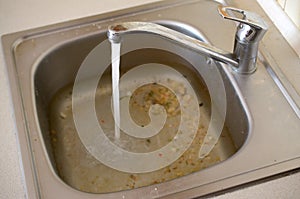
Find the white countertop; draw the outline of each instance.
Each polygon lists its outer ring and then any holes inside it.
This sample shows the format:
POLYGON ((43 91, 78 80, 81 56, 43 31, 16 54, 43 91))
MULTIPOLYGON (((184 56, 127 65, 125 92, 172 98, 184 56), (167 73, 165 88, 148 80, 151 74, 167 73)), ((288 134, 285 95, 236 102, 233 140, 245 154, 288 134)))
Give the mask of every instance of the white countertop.
MULTIPOLYGON (((33 28, 84 17, 94 15, 150 2, 160 1, 158 0, 125 0, 121 1, 117 0, 91 0, 85 1, 63 0, 65 1, 51 0, 42 1, 34 0, 20 1, 12 0, 0 0, 0 35, 33 28)), ((20 165, 20 161, 18 149, 17 133, 9 84, 6 68, 4 61, 2 45, 1 43, 0 54, 0 124, 1 129, 0 134, 0 189, 0 199, 21 198, 25 198, 25 190, 22 175, 22 169, 20 165)), ((300 173, 295 174, 238 190, 218 196, 217 198, 273 198, 295 198, 300 196, 300 173)))

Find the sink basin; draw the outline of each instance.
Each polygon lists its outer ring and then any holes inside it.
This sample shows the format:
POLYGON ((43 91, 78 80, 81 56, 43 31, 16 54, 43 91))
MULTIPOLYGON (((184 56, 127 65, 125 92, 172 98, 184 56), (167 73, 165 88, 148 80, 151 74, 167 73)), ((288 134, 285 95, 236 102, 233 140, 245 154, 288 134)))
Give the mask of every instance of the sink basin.
MULTIPOLYGON (((74 74, 77 74, 80 66, 89 51, 93 49, 95 45, 106 39, 106 32, 102 31, 92 35, 60 45, 43 57, 37 65, 34 77, 36 107, 39 120, 48 122, 40 122, 41 133, 46 146, 48 156, 52 157, 51 166, 57 170, 57 174, 65 182, 78 190, 95 193, 112 192, 164 182, 205 168, 227 159, 243 146, 248 136, 250 123, 247 109, 240 96, 236 86, 230 82, 230 78, 223 71, 223 79, 227 98, 227 117, 220 139, 209 155, 202 159, 196 157, 203 138, 207 134, 211 112, 211 101, 209 91, 200 74, 190 63, 198 63, 198 67, 215 67, 208 64, 205 57, 195 55, 191 56, 191 52, 179 47, 173 52, 189 53, 191 57, 188 61, 173 53, 159 49, 147 48, 132 51, 123 55, 121 61, 120 72, 126 74, 144 64, 150 64, 151 70, 154 74, 155 63, 163 64, 179 71, 191 84, 199 99, 201 115, 198 133, 189 150, 176 161, 168 166, 159 170, 145 173, 134 173, 118 171, 104 165, 87 151, 81 141, 75 126, 72 114, 72 92, 75 79, 74 74), (55 79, 58 75, 64 78, 55 79), (235 117, 240 118, 235 121, 235 117)), ((110 105, 111 89, 111 68, 100 62, 106 58, 99 58, 100 67, 107 67, 99 82, 96 97, 96 108, 99 122, 107 129, 112 129, 113 125, 110 105)), ((131 145, 140 145, 154 148, 163 146, 168 138, 169 130, 165 128, 161 133, 166 135, 152 137, 141 142, 127 138, 127 151, 131 145)), ((136 90, 136 98, 144 92, 155 95, 159 92, 163 93, 167 92, 167 88, 154 88, 153 83, 149 84, 145 91, 141 88, 136 90)), ((160 23, 175 29, 180 29, 191 35, 196 32, 190 32, 180 24, 165 21, 160 23)), ((154 42, 165 47, 171 42, 155 37, 144 36, 151 39, 152 46, 154 42)), ((123 49, 130 48, 137 37, 136 34, 131 42, 128 37, 122 45, 123 49)), ((132 76, 131 82, 140 79, 149 79, 150 74, 132 76)), ((132 108, 136 113, 140 123, 145 123, 146 118, 141 119, 142 115, 132 108)), ((178 121, 169 121, 165 125, 175 127, 178 121)), ((214 82, 212 89, 217 89, 218 84, 214 82)), ((172 79, 172 75, 168 73, 168 78, 172 79)), ((106 53, 108 58, 109 59, 111 53, 106 53)), ((169 116, 174 120, 179 120, 174 117, 169 116)), ((135 149, 140 152, 144 149, 135 149)), ((146 46, 146 40, 142 43, 146 46)), ((155 101, 163 101, 161 98, 155 101)), ((174 103, 170 99, 168 103, 174 103)), ((100 51, 101 55, 106 52, 100 51)), ((218 68, 222 69, 220 63, 218 68)), ((202 37, 197 33, 198 38, 202 37)), ((84 101, 79 103, 88 103, 84 101)))
MULTIPOLYGON (((111 66, 102 60, 110 58, 110 46, 106 36, 107 26, 115 22, 128 21, 152 21, 230 51, 235 28, 235 24, 222 21, 215 10, 223 1, 167 1, 107 14, 3 36, 3 42, 15 107, 19 139, 28 197, 33 198, 134 198, 179 197, 190 198, 210 194, 299 168, 300 162, 299 119, 280 88, 276 84, 269 72, 272 67, 264 56, 264 51, 258 63, 258 69, 253 75, 240 75, 233 72, 230 66, 216 62, 195 52, 153 35, 127 35, 122 44, 121 69, 121 79, 142 65, 153 69, 153 74, 157 74, 155 68, 177 71, 183 81, 188 82, 195 93, 199 110, 197 130, 192 142, 183 154, 166 166, 146 172, 119 170, 100 161, 91 151, 82 138, 74 121, 72 98, 74 90, 74 83, 83 64, 98 49, 99 56, 96 67, 103 68, 104 73, 99 80, 95 95, 95 107, 97 119, 101 127, 108 130, 106 135, 110 141, 114 142, 113 131, 114 125, 111 104, 111 66), (216 135, 218 130, 209 130, 215 113, 225 117, 220 130, 220 136, 210 153, 200 158, 198 153, 202 145, 216 135), (214 34, 222 29, 222 34, 214 34), (194 15, 199 15, 196 21, 194 15)), ((132 93, 129 102, 132 119, 143 128, 149 123, 147 103, 137 104, 138 99, 147 95, 153 104, 153 95, 160 96, 155 101, 166 108, 168 118, 161 134, 145 139, 135 139, 123 133, 121 138, 126 140, 126 144, 114 143, 120 147, 140 153, 154 151, 171 142, 177 133, 172 131, 180 120, 169 105, 173 103, 179 105, 177 101, 165 103, 162 98, 162 93, 172 96, 170 89, 159 83, 151 81, 132 93)), ((148 74, 133 76, 132 81, 143 81, 152 75, 148 74)), ((85 97, 90 91, 86 89, 82 94, 84 100, 79 103, 86 104, 85 97)), ((167 73, 162 77, 168 79, 172 77, 167 73)), ((106 153, 112 158, 114 154, 106 153)))

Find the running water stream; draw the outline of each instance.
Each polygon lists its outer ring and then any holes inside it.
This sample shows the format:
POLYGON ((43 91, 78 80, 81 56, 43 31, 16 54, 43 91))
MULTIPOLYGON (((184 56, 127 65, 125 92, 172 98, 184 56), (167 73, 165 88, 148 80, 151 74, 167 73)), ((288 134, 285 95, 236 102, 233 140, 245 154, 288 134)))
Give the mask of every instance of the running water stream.
POLYGON ((120 137, 120 127, 119 129, 120 123, 120 108, 119 89, 120 69, 120 50, 121 44, 119 43, 113 43, 112 41, 111 45, 112 53, 111 52, 112 66, 112 96, 113 106, 114 124, 115 138, 117 141, 120 137))

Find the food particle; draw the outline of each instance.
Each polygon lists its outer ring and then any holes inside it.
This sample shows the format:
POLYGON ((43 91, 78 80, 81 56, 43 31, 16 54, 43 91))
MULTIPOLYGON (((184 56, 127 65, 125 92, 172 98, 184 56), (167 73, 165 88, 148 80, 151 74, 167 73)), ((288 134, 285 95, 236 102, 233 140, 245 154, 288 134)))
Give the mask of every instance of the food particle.
POLYGON ((136 179, 136 176, 131 174, 130 177, 132 180, 136 181, 137 177, 136 179))
POLYGON ((64 119, 67 117, 65 113, 61 112, 60 111, 60 116, 63 120, 64 119))

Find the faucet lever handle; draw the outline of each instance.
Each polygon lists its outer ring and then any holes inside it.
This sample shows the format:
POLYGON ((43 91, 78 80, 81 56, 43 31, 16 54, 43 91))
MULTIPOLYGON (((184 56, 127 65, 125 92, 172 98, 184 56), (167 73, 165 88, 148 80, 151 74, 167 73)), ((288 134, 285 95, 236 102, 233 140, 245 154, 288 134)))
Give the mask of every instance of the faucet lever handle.
POLYGON ((264 22, 258 14, 240 9, 232 7, 219 5, 221 6, 218 7, 219 14, 225 19, 236 21, 241 23, 246 24, 250 26, 258 29, 262 29, 267 30, 267 26, 265 22, 264 22), (235 16, 230 15, 230 11, 236 12, 243 15, 243 18, 233 17, 235 16))
POLYGON ((218 8, 219 14, 225 19, 226 19, 234 21, 242 23, 240 25, 242 29, 244 25, 248 25, 250 27, 246 28, 249 30, 247 34, 242 36, 244 40, 255 42, 260 41, 267 30, 268 28, 265 22, 261 18, 258 14, 240 9, 232 7, 224 6, 220 5, 218 8), (242 14, 241 18, 232 15, 234 12, 239 15, 242 14))

